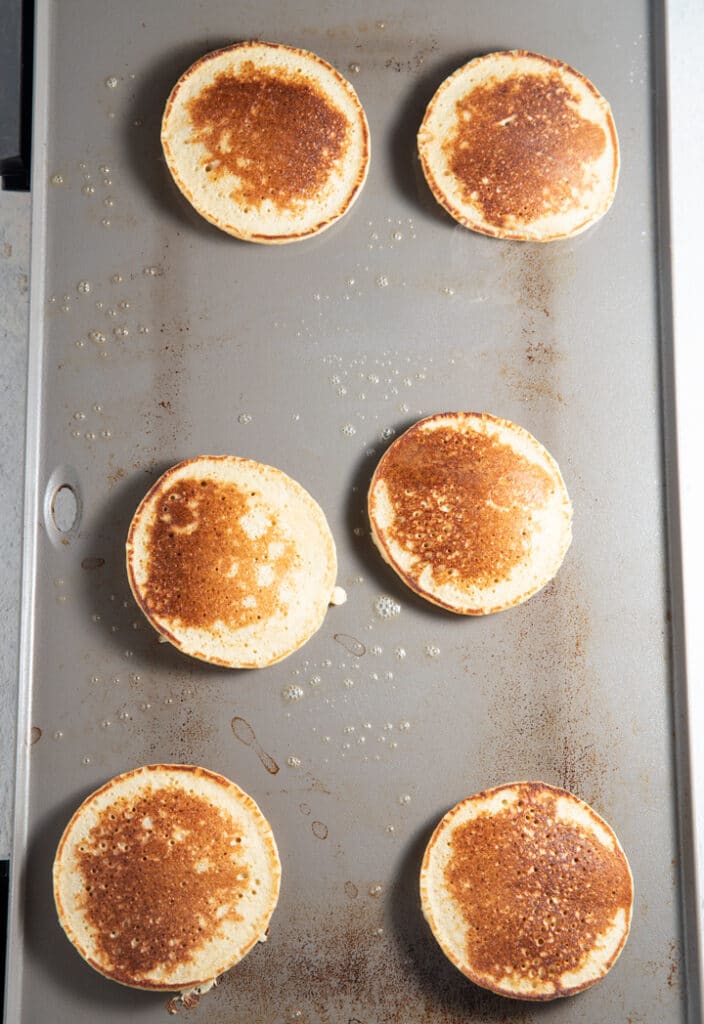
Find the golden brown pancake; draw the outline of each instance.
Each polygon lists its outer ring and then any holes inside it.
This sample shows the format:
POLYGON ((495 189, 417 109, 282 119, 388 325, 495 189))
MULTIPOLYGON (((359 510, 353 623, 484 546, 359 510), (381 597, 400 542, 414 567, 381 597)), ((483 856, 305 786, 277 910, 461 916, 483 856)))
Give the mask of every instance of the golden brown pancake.
POLYGON ((521 50, 489 54, 464 65, 443 82, 429 103, 418 137, 419 154, 426 179, 437 201, 461 224, 476 231, 505 239, 547 241, 573 236, 589 227, 607 211, 615 195, 619 166, 618 140, 610 107, 591 82, 574 69, 557 60, 521 50))
POLYGON ((204 990, 267 935, 269 921, 278 901, 281 870, 276 845, 269 825, 253 799, 225 777, 202 768, 186 765, 151 765, 117 776, 87 798, 73 815, 61 839, 53 867, 54 895, 60 923, 78 951, 90 965, 107 977, 130 987, 157 990, 204 990))
POLYGON ((443 413, 420 420, 393 443, 381 459, 372 478, 368 500, 372 536, 383 557, 410 588, 424 598, 454 612, 473 616, 504 610, 529 598, 552 578, 560 566, 571 541, 571 505, 557 463, 534 437, 515 424, 484 413, 443 413))
POLYGON ((322 510, 305 489, 280 470, 251 460, 227 456, 202 456, 178 464, 163 475, 144 498, 133 518, 127 541, 127 571, 133 594, 152 625, 169 641, 190 656, 228 667, 252 668, 270 665, 292 653, 310 638, 321 625, 335 588, 336 558, 334 542, 322 510))
POLYGON ((321 232, 346 213, 359 194, 367 174, 370 150, 369 131, 364 111, 352 86, 328 63, 310 52, 278 44, 253 41, 237 44, 204 56, 183 74, 170 95, 162 122, 162 143, 167 164, 180 190, 202 216, 229 234, 254 242, 279 243, 295 241, 321 232))
POLYGON ((538 782, 519 782, 482 792, 459 803, 440 821, 426 849, 421 870, 420 890, 423 913, 444 953, 473 982, 506 997, 542 1001, 575 994, 599 981, 612 967, 626 943, 632 914, 633 884, 627 859, 612 829, 587 804, 566 791, 538 782))

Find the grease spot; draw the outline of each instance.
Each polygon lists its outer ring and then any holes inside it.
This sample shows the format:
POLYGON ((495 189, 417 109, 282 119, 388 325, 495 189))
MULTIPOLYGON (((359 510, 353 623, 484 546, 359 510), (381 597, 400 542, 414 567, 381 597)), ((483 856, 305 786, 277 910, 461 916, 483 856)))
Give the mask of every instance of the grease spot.
POLYGON ((313 821, 311 826, 313 833, 318 839, 323 840, 327 839, 328 835, 328 826, 323 822, 315 820, 313 821))
POLYGON ((333 639, 338 643, 349 653, 357 657, 362 657, 366 652, 366 646, 355 638, 350 635, 339 633, 335 633, 333 639))
POLYGON ((243 718, 236 716, 231 719, 231 728, 236 738, 246 746, 251 747, 268 773, 274 775, 279 772, 279 766, 272 756, 262 749, 250 724, 243 718))

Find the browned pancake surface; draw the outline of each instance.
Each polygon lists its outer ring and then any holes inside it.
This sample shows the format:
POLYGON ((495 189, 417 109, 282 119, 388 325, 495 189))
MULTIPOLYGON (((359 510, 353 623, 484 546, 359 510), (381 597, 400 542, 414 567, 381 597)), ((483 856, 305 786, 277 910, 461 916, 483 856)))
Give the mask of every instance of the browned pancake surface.
POLYGON ((599 935, 606 931, 620 907, 629 919, 632 900, 632 882, 625 856, 609 851, 586 830, 558 820, 555 813, 556 800, 565 793, 532 783, 521 786, 521 799, 502 813, 483 814, 454 828, 451 838, 452 854, 445 870, 445 884, 461 909, 467 933, 467 961, 479 974, 494 975, 499 964, 530 978, 557 978, 580 967, 599 935))
POLYGON ((386 453, 375 476, 386 483, 395 516, 393 527, 387 531, 394 541, 418 558, 417 573, 426 564, 432 566, 434 578, 439 584, 459 579, 470 580, 478 585, 489 585, 507 577, 515 566, 524 560, 530 549, 529 516, 525 506, 540 506, 554 487, 554 482, 546 471, 496 439, 474 431, 465 433, 449 427, 426 431, 417 426, 407 431, 386 453))
POLYGON ((119 798, 106 808, 77 850, 77 865, 86 886, 81 909, 91 931, 101 968, 116 980, 135 985, 153 969, 168 965, 169 970, 194 961, 201 949, 219 932, 224 921, 240 921, 235 903, 250 882, 248 866, 237 853, 242 839, 230 817, 204 798, 187 792, 179 786, 145 790, 133 799, 119 798))
POLYGON ((295 546, 278 528, 275 514, 270 516, 268 525, 260 536, 253 537, 245 531, 241 522, 248 512, 248 498, 255 496, 230 483, 185 478, 168 484, 161 495, 157 518, 150 525, 148 540, 148 579, 144 587, 143 603, 147 613, 179 621, 180 626, 207 629, 220 620, 233 629, 245 627, 280 610, 277 586, 296 556, 295 546), (270 568, 271 585, 263 584, 257 573, 264 564, 270 568), (247 599, 255 594, 257 606, 249 608, 247 599), (281 554, 271 556, 272 543, 281 554))
POLYGON ((331 171, 344 158, 348 143, 348 123, 346 117, 330 100, 319 86, 304 75, 278 68, 261 69, 249 61, 244 63, 235 76, 222 72, 186 105, 195 131, 192 139, 205 145, 209 154, 204 161, 208 173, 215 178, 226 174, 235 176, 240 182, 230 197, 245 207, 259 208, 265 200, 282 210, 294 208, 314 196, 328 179, 331 171))
POLYGON ((458 180, 465 201, 479 206, 488 221, 502 227, 508 218, 518 216, 529 221, 574 205, 574 193, 579 193, 586 184, 585 166, 602 154, 606 145, 605 132, 600 125, 580 117, 574 108, 578 101, 559 73, 546 75, 523 74, 475 86, 457 104, 457 125, 455 133, 443 146, 450 168, 458 180))

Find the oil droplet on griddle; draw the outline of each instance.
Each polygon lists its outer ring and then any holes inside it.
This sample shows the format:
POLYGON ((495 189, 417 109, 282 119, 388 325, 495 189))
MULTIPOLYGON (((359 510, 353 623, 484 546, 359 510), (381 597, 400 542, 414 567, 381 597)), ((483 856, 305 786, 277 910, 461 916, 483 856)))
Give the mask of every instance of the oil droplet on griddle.
POLYGON ((295 684, 288 684, 282 691, 282 695, 285 700, 292 702, 300 701, 304 696, 304 690, 299 686, 295 684))
POLYGON ((349 71, 354 74, 358 74, 361 69, 360 65, 357 63, 351 63, 347 66, 349 71))
POLYGON ((248 413, 244 412, 238 416, 238 422, 243 425, 249 424, 252 420, 252 415, 248 413))
POLYGON ((81 189, 82 193, 87 196, 93 195, 95 192, 95 187, 90 184, 86 184, 81 189))
POLYGON ((105 86, 110 89, 116 89, 119 83, 119 79, 115 76, 111 76, 105 79, 105 86))
POLYGON ((393 618, 399 615, 401 611, 401 605, 394 599, 387 595, 382 595, 374 602, 374 609, 377 615, 383 619, 393 618))
POLYGON ((51 178, 51 184, 55 186, 60 186, 64 184, 64 177, 60 174, 54 174, 51 178))
POLYGON ((351 437, 356 435, 356 427, 350 423, 345 423, 341 428, 341 432, 344 436, 351 437))
POLYGON ((439 656, 441 652, 439 647, 432 643, 427 643, 424 648, 425 652, 428 657, 435 658, 439 656))

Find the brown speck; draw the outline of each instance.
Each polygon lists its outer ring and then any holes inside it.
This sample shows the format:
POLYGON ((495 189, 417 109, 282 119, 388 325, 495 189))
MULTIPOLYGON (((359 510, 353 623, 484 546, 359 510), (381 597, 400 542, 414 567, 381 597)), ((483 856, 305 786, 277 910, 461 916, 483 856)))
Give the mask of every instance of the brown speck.
POLYGON ((669 988, 674 988, 679 982, 679 944, 674 940, 670 940, 669 954, 670 962, 667 977, 667 983, 669 988))
POLYGON ((358 888, 353 882, 348 880, 344 885, 344 891, 346 896, 350 899, 356 899, 358 895, 358 888))
POLYGON ((42 729, 37 726, 32 726, 30 732, 30 745, 33 746, 41 739, 42 735, 42 729))

